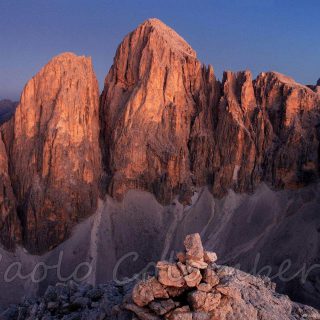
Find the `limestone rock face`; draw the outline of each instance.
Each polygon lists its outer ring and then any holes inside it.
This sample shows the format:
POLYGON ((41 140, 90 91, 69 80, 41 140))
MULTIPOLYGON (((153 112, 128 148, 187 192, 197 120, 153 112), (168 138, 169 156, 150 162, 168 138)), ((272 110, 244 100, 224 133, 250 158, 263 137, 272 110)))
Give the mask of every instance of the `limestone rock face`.
POLYGON ((320 101, 319 96, 306 86, 298 84, 292 79, 275 72, 262 73, 253 82, 249 71, 236 73, 225 72, 223 82, 223 93, 220 99, 217 115, 217 125, 214 132, 216 144, 214 159, 214 179, 213 188, 214 194, 220 195, 225 193, 228 187, 240 192, 251 191, 262 181, 267 182, 278 188, 295 188, 316 181, 319 176, 319 158, 318 153, 319 139, 320 101))
POLYGON ((258 179, 271 182, 275 187, 287 188, 298 187, 316 181, 319 176, 319 155, 318 151, 320 134, 319 128, 320 102, 320 97, 307 87, 296 83, 294 80, 278 73, 272 72, 268 73, 261 73, 254 83, 257 102, 259 109, 256 114, 255 121, 255 126, 259 135, 259 139, 256 139, 259 153, 263 157, 258 157, 259 167, 263 169, 261 177, 258 179), (266 131, 268 133, 263 136, 266 131))
POLYGON ((207 108, 209 101, 213 105, 217 85, 212 68, 206 68, 196 59, 196 54, 188 44, 175 32, 157 19, 149 19, 124 39, 117 51, 113 65, 105 81, 105 86, 101 100, 102 127, 106 145, 105 160, 105 165, 111 178, 110 191, 113 195, 120 196, 129 188, 139 188, 149 190, 157 194, 159 198, 169 201, 176 192, 188 187, 192 182, 190 145, 193 150, 194 164, 203 182, 207 182, 207 175, 205 166, 208 155, 205 145, 213 146, 210 134, 212 127, 212 111, 207 108), (200 155, 203 159, 198 163, 200 155))
MULTIPOLYGON (((234 72, 226 71, 221 82, 216 79, 212 67, 201 64, 191 46, 174 31, 157 19, 149 19, 127 36, 119 46, 112 66, 105 80, 105 86, 99 102, 98 86, 90 59, 67 53, 55 58, 26 85, 14 117, 1 126, 1 184, 2 230, 7 224, 5 234, 12 235, 21 226, 23 244, 33 252, 46 251, 65 240, 73 225, 94 212, 97 206, 98 190, 101 185, 103 190, 120 199, 130 188, 151 191, 161 202, 168 203, 178 194, 181 204, 190 204, 195 189, 208 185, 215 196, 221 197, 230 189, 240 192, 252 192, 262 181, 276 188, 297 188, 311 183, 319 179, 320 96, 316 91, 276 72, 261 73, 254 81, 249 71, 234 72)), ((185 256, 189 268, 205 269, 211 258, 200 252, 204 257, 191 260, 185 256)))
POLYGON ((32 251, 44 251, 64 240, 75 223, 94 212, 97 204, 98 192, 98 181, 101 171, 101 160, 99 144, 99 124, 98 115, 99 95, 98 86, 90 58, 76 56, 70 52, 56 57, 51 61, 33 78, 28 82, 22 93, 21 100, 11 124, 13 128, 13 138, 8 148, 9 154, 11 182, 17 199, 17 206, 23 229, 23 238, 25 246, 32 251))
POLYGON ((216 123, 213 134, 215 142, 212 167, 213 175, 213 190, 215 195, 222 195, 230 188, 240 191, 245 189, 249 191, 252 187, 252 176, 255 168, 256 148, 254 138, 254 129, 251 122, 251 117, 256 106, 256 102, 252 80, 251 73, 247 71, 235 73, 228 71, 224 73, 222 84, 222 93, 218 104, 216 108, 216 123))
POLYGON ((295 188, 315 181, 319 176, 319 144, 320 98, 317 93, 287 77, 275 72, 262 73, 254 81, 249 71, 235 73, 230 71, 225 72, 221 83, 216 80, 212 67, 205 67, 197 59, 195 53, 187 43, 171 29, 158 20, 150 18, 124 39, 117 51, 112 68, 106 78, 101 100, 102 137, 105 142, 104 162, 108 177, 109 193, 121 197, 128 189, 135 188, 151 191, 162 201, 168 202, 175 194, 180 193, 182 202, 189 202, 193 187, 211 185, 214 195, 222 196, 231 188, 238 192, 251 192, 262 180, 278 188, 295 188))

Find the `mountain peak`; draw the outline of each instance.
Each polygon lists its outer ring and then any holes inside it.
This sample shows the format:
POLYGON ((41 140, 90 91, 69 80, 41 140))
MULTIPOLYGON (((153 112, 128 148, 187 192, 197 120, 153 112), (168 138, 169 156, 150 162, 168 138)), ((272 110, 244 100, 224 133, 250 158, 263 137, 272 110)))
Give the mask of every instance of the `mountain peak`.
POLYGON ((69 52, 63 52, 53 57, 47 64, 48 65, 50 65, 60 63, 65 63, 70 64, 68 63, 73 63, 88 64, 90 65, 91 63, 91 57, 86 56, 82 55, 76 55, 75 53, 69 52))
POLYGON ((188 43, 174 30, 168 26, 160 20, 156 18, 150 18, 145 21, 141 24, 138 27, 133 33, 142 31, 140 29, 145 29, 147 33, 156 32, 160 39, 163 40, 165 45, 170 47, 171 49, 184 55, 190 56, 196 58, 196 53, 188 43))
POLYGON ((156 27, 158 26, 163 27, 168 27, 164 22, 157 18, 150 18, 146 20, 141 24, 148 24, 152 25, 156 27))
POLYGON ((268 79, 268 81, 274 81, 278 83, 280 83, 289 87, 296 88, 300 88, 310 91, 311 89, 305 85, 302 84, 297 82, 291 77, 276 71, 269 71, 267 72, 263 72, 258 75, 257 80, 264 78, 264 79, 268 79))
POLYGON ((81 209, 84 215, 91 213, 96 210, 96 201, 88 200, 92 195, 96 194, 96 179, 99 174, 100 163, 98 147, 99 125, 98 118, 99 96, 98 83, 91 62, 90 58, 75 55, 71 53, 63 53, 50 60, 26 85, 22 93, 20 103, 16 110, 12 123, 14 135, 9 147, 12 151, 9 158, 14 178, 12 182, 12 186, 24 185, 24 190, 20 192, 17 201, 27 203, 21 212, 21 218, 28 222, 23 225, 24 231, 29 235, 24 241, 25 247, 29 250, 38 252, 45 251, 55 246, 61 237, 61 231, 64 235, 75 222, 72 218, 79 214, 76 203, 81 199, 81 209), (39 226, 43 232, 50 234, 45 241, 39 238, 39 226), (43 222, 49 215, 51 223, 49 229, 45 229, 43 222), (55 199, 60 199, 65 202, 64 208, 59 208, 59 201, 55 199), (77 191, 70 191, 73 184, 77 184, 77 191), (47 187, 51 190, 48 194, 44 191, 47 187), (28 163, 29 170, 24 166, 28 163), (25 172, 19 176, 18 172, 25 172))

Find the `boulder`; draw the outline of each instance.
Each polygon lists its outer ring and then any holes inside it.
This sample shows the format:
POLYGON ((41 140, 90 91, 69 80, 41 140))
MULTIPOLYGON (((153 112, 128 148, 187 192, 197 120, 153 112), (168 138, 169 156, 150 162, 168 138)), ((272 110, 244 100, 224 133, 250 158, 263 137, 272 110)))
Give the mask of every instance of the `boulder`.
POLYGON ((197 287, 198 290, 201 291, 206 292, 210 292, 212 289, 212 285, 211 285, 207 283, 200 283, 197 287))
POLYGON ((195 268, 189 275, 185 276, 184 275, 184 279, 188 287, 195 287, 199 285, 202 279, 202 276, 199 270, 195 268))
POLYGON ((214 270, 209 267, 205 270, 204 271, 203 277, 203 281, 209 284, 213 287, 219 284, 220 279, 219 278, 219 277, 214 270))
POLYGON ((154 301, 149 304, 149 308, 156 314, 161 316, 167 313, 177 307, 177 303, 175 302, 171 299, 166 299, 168 300, 162 300, 154 301))
POLYGON ((211 264, 217 261, 217 254, 215 252, 205 251, 204 252, 204 261, 209 264, 211 264))
POLYGON ((193 310, 197 311, 210 312, 214 310, 219 304, 220 303, 221 295, 220 293, 207 292, 199 291, 194 291, 189 294, 189 302, 193 310))
POLYGON ((168 315, 167 319, 170 320, 192 320, 192 313, 189 306, 184 306, 176 309, 168 315))
POLYGON ((181 287, 185 286, 185 281, 182 273, 175 263, 174 264, 164 261, 162 261, 157 263, 158 275, 158 279, 160 283, 166 286, 181 288, 181 287))
POLYGON ((134 288, 132 294, 132 298, 135 304, 139 306, 139 307, 143 307, 145 306, 156 298, 169 298, 167 291, 164 288, 158 280, 154 277, 153 277, 149 279, 148 280, 139 282, 134 288))

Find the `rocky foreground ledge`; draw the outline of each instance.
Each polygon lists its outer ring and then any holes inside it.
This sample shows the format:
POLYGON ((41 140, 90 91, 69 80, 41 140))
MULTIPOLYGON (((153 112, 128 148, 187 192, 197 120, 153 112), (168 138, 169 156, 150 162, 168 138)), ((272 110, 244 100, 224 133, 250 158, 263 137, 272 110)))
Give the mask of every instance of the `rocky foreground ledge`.
POLYGON ((161 261, 156 264, 157 274, 146 278, 138 282, 134 285, 120 286, 112 282, 94 287, 84 284, 77 284, 73 282, 49 287, 43 297, 33 300, 27 299, 19 305, 12 306, 0 314, 0 320, 23 319, 34 319, 51 320, 55 319, 72 320, 101 320, 105 319, 122 320, 158 320, 162 319, 175 320, 233 320, 246 319, 267 320, 320 319, 320 313, 311 307, 292 302, 287 296, 276 293, 275 284, 265 277, 256 277, 230 267, 216 265, 217 256, 214 252, 204 251, 199 234, 187 235, 184 243, 186 251, 178 253, 176 262, 161 261))

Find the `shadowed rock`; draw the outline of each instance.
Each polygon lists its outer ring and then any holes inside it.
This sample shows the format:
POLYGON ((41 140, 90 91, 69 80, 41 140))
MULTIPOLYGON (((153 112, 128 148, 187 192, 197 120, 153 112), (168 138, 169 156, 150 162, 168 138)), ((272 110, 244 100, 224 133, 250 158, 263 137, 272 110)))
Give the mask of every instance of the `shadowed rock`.
POLYGON ((9 120, 13 115, 18 104, 19 103, 6 99, 2 100, 0 100, 0 125, 9 120))

